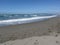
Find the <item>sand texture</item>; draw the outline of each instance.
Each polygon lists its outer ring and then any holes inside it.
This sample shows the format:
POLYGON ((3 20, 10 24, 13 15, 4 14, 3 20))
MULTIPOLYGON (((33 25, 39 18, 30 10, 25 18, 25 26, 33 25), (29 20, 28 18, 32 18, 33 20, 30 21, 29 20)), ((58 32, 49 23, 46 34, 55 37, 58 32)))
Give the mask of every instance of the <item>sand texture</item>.
POLYGON ((15 42, 15 44, 11 44, 11 45, 24 45, 25 44, 25 45, 40 45, 41 44, 41 45, 44 45, 45 44, 45 45, 59 45, 55 43, 59 43, 60 44, 60 17, 52 18, 44 21, 41 21, 41 22, 34 22, 35 23, 21 24, 21 25, 4 26, 4 27, 0 27, 0 42, 1 44, 0 45, 8 45, 4 43, 7 43, 6 41, 8 41, 10 43, 10 42, 13 42, 14 43, 15 42), (30 38, 33 39, 31 41, 27 41, 28 44, 26 44, 23 42, 27 40, 30 40, 30 38), (37 44, 34 44, 34 40, 38 41, 37 44), (46 39, 43 39, 44 37, 46 37, 46 39), (45 42, 45 41, 47 41, 45 42), (38 43, 40 43, 38 44, 38 43), (37 39, 37 40, 36 39, 37 39), (41 40, 40 40, 41 39, 41 40), (18 43, 18 44, 17 44, 18 43), (50 43, 51 43, 51 44, 50 43))
POLYGON ((21 40, 9 41, 2 44, 0 44, 1 45, 60 45, 60 36, 56 37, 52 36, 43 36, 39 37, 35 36, 37 37, 33 37, 22 39, 23 40, 19 39, 21 40))

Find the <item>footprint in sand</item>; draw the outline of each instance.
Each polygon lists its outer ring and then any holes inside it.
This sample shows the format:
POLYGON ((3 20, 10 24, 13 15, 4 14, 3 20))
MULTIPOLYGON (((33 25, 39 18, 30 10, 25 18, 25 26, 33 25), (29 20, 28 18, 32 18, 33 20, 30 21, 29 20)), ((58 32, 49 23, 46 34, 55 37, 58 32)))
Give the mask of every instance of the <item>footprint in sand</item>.
POLYGON ((34 45, 39 45, 39 43, 37 39, 34 43, 34 45))

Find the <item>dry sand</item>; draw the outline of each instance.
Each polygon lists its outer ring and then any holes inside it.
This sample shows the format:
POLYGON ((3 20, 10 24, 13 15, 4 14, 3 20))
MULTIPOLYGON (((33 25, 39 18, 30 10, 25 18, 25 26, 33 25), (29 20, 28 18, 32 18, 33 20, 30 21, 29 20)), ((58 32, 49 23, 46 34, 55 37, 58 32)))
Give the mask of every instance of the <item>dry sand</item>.
POLYGON ((24 45, 25 44, 25 45, 60 45, 60 17, 56 17, 56 18, 48 19, 49 20, 41 21, 41 22, 34 22, 35 23, 21 24, 21 25, 4 26, 4 27, 0 27, 0 43, 1 43, 0 45, 9 45, 8 43, 10 43, 10 45, 24 45), (6 42, 7 40, 8 42, 6 42), (6 44, 7 43, 7 44, 6 44), (13 43, 13 44, 12 43, 13 43), (27 44, 26 44, 27 43, 27 44))
POLYGON ((60 36, 56 37, 52 36, 43 36, 39 37, 35 36, 37 37, 26 38, 21 40, 20 38, 20 40, 10 41, 6 42, 2 44, 0 44, 1 45, 60 45, 60 36))

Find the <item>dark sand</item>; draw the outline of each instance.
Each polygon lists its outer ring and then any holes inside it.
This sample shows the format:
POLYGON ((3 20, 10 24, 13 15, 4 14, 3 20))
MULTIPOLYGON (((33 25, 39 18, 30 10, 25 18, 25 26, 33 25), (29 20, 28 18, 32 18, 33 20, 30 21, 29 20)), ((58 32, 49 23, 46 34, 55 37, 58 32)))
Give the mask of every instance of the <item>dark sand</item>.
POLYGON ((0 27, 0 43, 2 43, 10 40, 23 39, 35 36, 45 36, 43 35, 48 36, 52 36, 53 34, 56 38, 60 32, 60 17, 55 17, 57 18, 52 18, 44 21, 31 23, 26 24, 16 25, 8 26, 0 27))

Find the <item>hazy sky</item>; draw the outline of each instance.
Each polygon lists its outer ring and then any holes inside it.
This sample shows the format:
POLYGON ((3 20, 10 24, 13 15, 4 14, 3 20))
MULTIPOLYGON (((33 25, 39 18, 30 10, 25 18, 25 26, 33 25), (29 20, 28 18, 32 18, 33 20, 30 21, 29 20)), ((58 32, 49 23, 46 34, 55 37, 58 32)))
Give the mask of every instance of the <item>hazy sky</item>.
POLYGON ((60 0, 0 0, 0 13, 46 13, 46 12, 50 13, 53 12, 51 13, 58 12, 60 11, 60 0))

